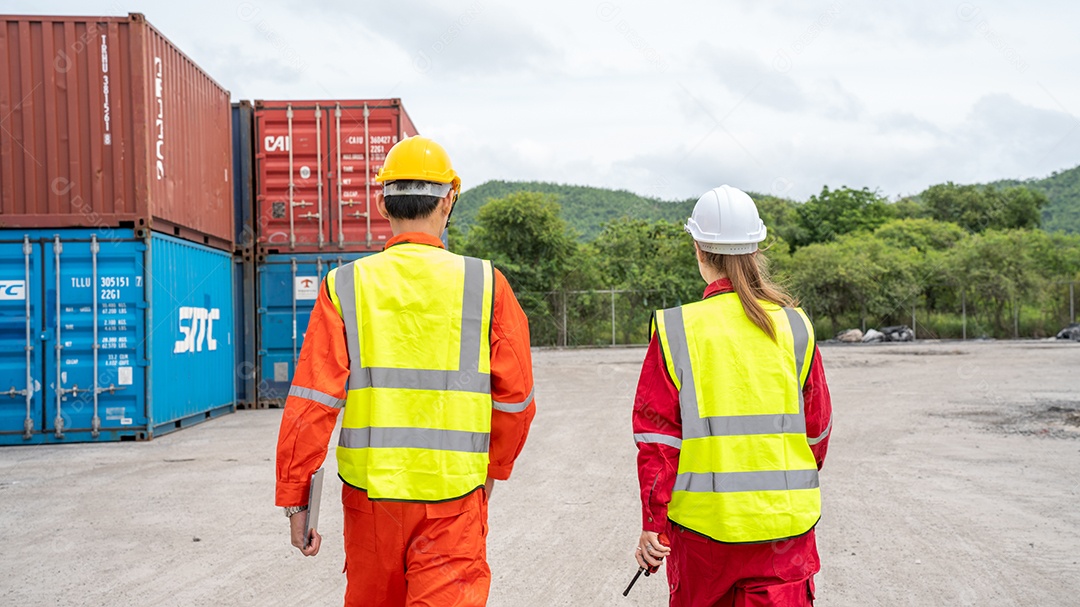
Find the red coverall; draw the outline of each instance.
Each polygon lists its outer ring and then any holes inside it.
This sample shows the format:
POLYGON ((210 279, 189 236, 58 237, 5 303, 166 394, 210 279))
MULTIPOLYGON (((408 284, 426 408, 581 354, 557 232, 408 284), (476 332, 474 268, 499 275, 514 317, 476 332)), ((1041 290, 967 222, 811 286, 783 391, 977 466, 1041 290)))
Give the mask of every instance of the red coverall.
MULTIPOLYGON (((670 606, 811 606, 814 590, 812 576, 821 569, 813 530, 790 540, 747 544, 727 544, 718 542, 668 521, 667 512, 678 468, 680 450, 665 443, 638 443, 638 469, 643 509, 643 530, 667 534, 672 545, 666 568, 671 595, 670 606)), ((682 436, 678 391, 668 373, 658 341, 654 334, 649 345, 640 376, 633 413, 633 432, 665 434, 677 438, 682 436)), ((831 426, 832 406, 819 351, 816 347, 804 391, 807 436, 820 441, 810 446, 820 470, 825 458, 831 426)), ((703 298, 734 291, 729 279, 721 279, 708 285, 703 298)))
MULTIPOLYGON (((417 503, 368 499, 364 490, 344 484, 342 489, 347 581, 345 606, 485 606, 491 577, 486 561, 487 497, 484 491, 475 491, 460 499, 437 503, 417 503)), ((535 411, 528 321, 504 276, 496 270, 490 358, 491 400, 520 412, 492 411, 488 477, 506 481, 526 439, 535 411)), ((307 504, 311 474, 323 464, 340 409, 290 394, 283 414, 277 449, 276 505, 284 507, 307 504)), ((331 301, 324 281, 311 315, 292 385, 311 389, 344 400, 350 369, 344 322, 331 301)), ((423 233, 403 233, 388 241, 386 247, 405 241, 443 247, 439 239, 423 233)), ((436 343, 442 336, 431 336, 436 343)))

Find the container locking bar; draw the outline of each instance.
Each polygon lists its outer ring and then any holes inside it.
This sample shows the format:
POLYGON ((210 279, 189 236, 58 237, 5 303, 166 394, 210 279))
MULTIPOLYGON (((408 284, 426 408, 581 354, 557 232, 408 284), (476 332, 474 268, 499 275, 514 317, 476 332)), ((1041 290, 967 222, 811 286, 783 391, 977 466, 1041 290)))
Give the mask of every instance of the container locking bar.
POLYGON ((323 248, 325 241, 323 230, 323 211, 324 207, 323 190, 322 154, 321 139, 321 119, 322 111, 318 103, 315 108, 316 132, 317 177, 318 199, 318 211, 317 216, 319 221, 318 226, 318 236, 317 238, 319 250, 323 248))
POLYGON ((289 155, 288 159, 289 175, 288 191, 289 213, 289 228, 290 248, 295 248, 296 240, 293 211, 294 203, 294 169, 293 146, 293 114, 292 105, 288 103, 286 112, 288 127, 288 133, 287 146, 289 155))
POLYGON ((61 309, 61 261, 62 245, 59 235, 54 235, 54 246, 56 302, 55 306, 56 338, 55 350, 56 362, 55 392, 56 402, 56 416, 54 422, 56 439, 64 439, 63 428, 64 424, 62 416, 62 398, 65 393, 62 383, 62 357, 63 351, 61 309))
POLYGON ((369 136, 369 121, 370 111, 366 102, 363 107, 364 129, 364 141, 365 148, 364 152, 365 172, 366 206, 366 245, 369 249, 372 245, 371 218, 371 181, 370 160, 371 146, 369 136))
MULTIPOLYGON (((28 235, 24 235, 24 242, 23 247, 25 270, 24 295, 26 316, 25 333, 26 381, 25 389, 21 391, 25 398, 26 416, 24 422, 24 430, 23 439, 30 440, 33 430, 33 422, 31 413, 33 389, 32 360, 33 343, 32 338, 31 312, 30 295, 31 265, 30 260, 32 249, 28 235)), ((14 386, 12 392, 11 396, 14 397, 14 386)))
POLYGON ((292 296, 292 339, 293 361, 294 370, 298 360, 297 316, 297 304, 296 291, 297 269, 297 262, 295 257, 291 259, 291 273, 292 279, 290 289, 292 296))

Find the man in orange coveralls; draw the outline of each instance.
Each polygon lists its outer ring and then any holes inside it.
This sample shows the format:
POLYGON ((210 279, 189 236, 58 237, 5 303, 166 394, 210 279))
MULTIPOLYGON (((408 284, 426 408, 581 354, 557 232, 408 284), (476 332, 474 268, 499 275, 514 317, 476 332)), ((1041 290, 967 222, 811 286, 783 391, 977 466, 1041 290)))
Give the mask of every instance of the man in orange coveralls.
POLYGON ((491 574, 486 559, 487 504, 494 480, 507 480, 524 443, 535 412, 528 321, 504 276, 487 261, 446 252, 440 240, 461 186, 445 150, 431 139, 412 137, 393 146, 376 180, 385 186, 377 209, 389 220, 394 235, 383 251, 332 270, 323 283, 313 310, 282 419, 277 450, 276 502, 290 518, 292 544, 308 557, 318 553, 322 538, 315 532, 307 549, 303 511, 307 503, 311 474, 322 465, 337 418, 344 409, 337 459, 342 488, 347 582, 345 606, 481 606, 487 603, 491 574))

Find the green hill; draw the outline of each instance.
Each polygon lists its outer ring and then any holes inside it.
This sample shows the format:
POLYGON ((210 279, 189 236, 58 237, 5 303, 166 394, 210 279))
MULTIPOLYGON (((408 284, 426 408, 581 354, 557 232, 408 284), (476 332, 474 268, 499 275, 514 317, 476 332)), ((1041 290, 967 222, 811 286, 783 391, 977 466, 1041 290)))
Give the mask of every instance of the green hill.
POLYGON ((1002 180, 990 184, 1001 187, 1021 185, 1044 192, 1049 199, 1049 203, 1042 211, 1042 227, 1048 231, 1060 231, 1068 233, 1080 233, 1080 166, 1067 170, 1053 173, 1049 176, 1041 179, 1015 180, 1002 180))
POLYGON ((628 216, 650 220, 663 219, 681 221, 688 217, 695 201, 670 202, 638 195, 628 191, 541 182, 521 182, 489 181, 462 193, 454 212, 453 220, 463 232, 467 232, 475 220, 478 209, 490 199, 500 198, 516 192, 535 192, 550 195, 561 205, 563 218, 576 230, 581 240, 592 240, 600 231, 604 223, 624 216, 628 216))
MULTIPOLYGON (((462 193, 454 212, 453 222, 466 233, 475 220, 478 209, 490 199, 499 198, 518 192, 536 192, 550 195, 562 206, 562 217, 576 230, 581 241, 590 241, 598 235, 604 223, 626 216, 653 221, 663 219, 682 224, 689 216, 697 199, 667 201, 638 195, 628 191, 541 182, 520 182, 490 181, 462 193)), ((794 207, 791 201, 774 197, 749 193, 758 203, 767 222, 779 215, 785 215, 782 220, 791 220, 786 216, 794 207)))

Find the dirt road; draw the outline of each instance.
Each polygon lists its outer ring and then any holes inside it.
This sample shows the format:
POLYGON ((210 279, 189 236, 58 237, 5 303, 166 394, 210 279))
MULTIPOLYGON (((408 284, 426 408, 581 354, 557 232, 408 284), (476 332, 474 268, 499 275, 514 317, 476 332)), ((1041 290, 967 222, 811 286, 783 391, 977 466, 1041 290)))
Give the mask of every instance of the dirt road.
MULTIPOLYGON (((818 533, 824 568, 818 579, 819 605, 1069 605, 1080 598, 1080 345, 1042 342, 826 347, 823 354, 836 408, 835 432, 822 480, 825 507, 818 533)), ((287 544, 286 520, 273 505, 274 447, 280 410, 244 411, 146 443, 0 448, 0 605, 340 605, 344 587, 338 482, 326 482, 321 528, 326 539, 321 555, 306 560, 287 544)), ((489 550, 494 576, 491 606, 662 605, 667 601, 664 577, 641 579, 628 600, 620 594, 635 570, 630 553, 640 526, 629 410, 644 349, 537 351, 536 362, 538 412, 532 436, 510 482, 498 485, 492 499, 489 550)))

